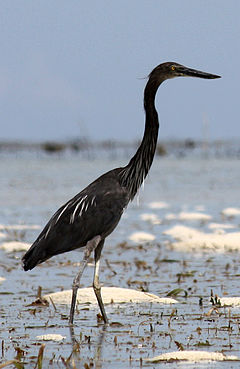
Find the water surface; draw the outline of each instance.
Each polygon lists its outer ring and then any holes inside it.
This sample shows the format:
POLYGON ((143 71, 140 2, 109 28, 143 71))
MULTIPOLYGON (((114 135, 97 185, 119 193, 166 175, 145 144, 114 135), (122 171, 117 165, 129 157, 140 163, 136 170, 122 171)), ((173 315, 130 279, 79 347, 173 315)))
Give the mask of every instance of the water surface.
MULTIPOLYGON (((74 333, 77 344, 72 339, 67 320, 70 307, 44 307, 28 306, 36 297, 38 286, 42 287, 43 294, 71 288, 72 280, 77 271, 83 253, 79 250, 55 257, 27 273, 22 271, 20 261, 23 252, 7 253, 0 249, 0 276, 7 279, 0 285, 1 303, 1 322, 0 335, 2 341, 1 362, 15 358, 19 347, 24 353, 22 360, 27 369, 35 366, 41 341, 37 341, 36 336, 52 333, 60 334, 66 338, 61 342, 45 342, 44 367, 66 368, 67 359, 71 356, 68 367, 73 367, 73 356, 77 367, 91 367, 91 363, 97 368, 138 368, 142 365, 157 368, 164 364, 142 364, 140 359, 154 356, 167 351, 175 351, 179 348, 217 351, 240 356, 239 308, 214 307, 209 303, 211 291, 219 296, 240 296, 239 277, 239 252, 228 250, 223 254, 201 249, 196 253, 175 251, 172 238, 163 235, 163 231, 179 223, 204 231, 208 229, 209 222, 166 220, 165 216, 169 213, 177 214, 182 211, 195 211, 199 209, 212 216, 211 222, 234 224, 239 231, 239 218, 223 219, 220 211, 227 207, 239 207, 240 161, 235 159, 207 160, 196 158, 156 158, 150 174, 138 196, 128 208, 117 228, 107 240, 102 255, 100 280, 106 286, 115 286, 145 290, 163 296, 177 288, 183 289, 176 298, 180 302, 175 306, 150 304, 132 305, 107 305, 106 310, 112 324, 105 329, 97 319, 98 307, 79 305, 75 322, 74 333), (134 243, 129 240, 131 233, 140 231, 151 233, 157 238, 151 243, 134 243), (139 218, 142 213, 152 213, 160 218, 162 224, 152 224, 139 218), (162 209, 150 209, 149 203, 165 201, 169 206, 162 209)), ((105 160, 84 160, 77 157, 24 155, 20 157, 2 157, 0 164, 0 224, 9 225, 19 224, 44 226, 56 209, 102 173, 125 162, 105 160)), ((26 242, 33 242, 39 230, 30 229, 22 231, 7 231, 7 240, 17 239, 26 242)), ((82 287, 91 286, 94 267, 90 264, 82 277, 82 287)), ((239 363, 214 363, 212 367, 237 368, 239 363)), ((165 367, 177 368, 179 363, 167 363, 165 367)), ((208 369, 209 364, 197 365, 208 369)), ((189 364, 188 368, 196 368, 195 364, 189 364)))

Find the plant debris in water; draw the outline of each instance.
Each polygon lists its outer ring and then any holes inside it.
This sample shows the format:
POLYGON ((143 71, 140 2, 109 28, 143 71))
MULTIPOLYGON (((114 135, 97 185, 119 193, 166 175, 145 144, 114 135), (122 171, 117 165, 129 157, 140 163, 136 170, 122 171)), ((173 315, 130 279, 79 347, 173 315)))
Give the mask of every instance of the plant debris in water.
MULTIPOLYGON (((143 192, 140 208, 133 204, 129 207, 118 228, 107 242, 102 254, 100 280, 103 285, 147 291, 161 297, 177 297, 178 303, 173 305, 148 302, 139 304, 131 303, 124 304, 116 303, 115 297, 106 307, 110 323, 106 328, 103 323, 97 305, 79 303, 74 326, 71 331, 68 323, 69 306, 44 301, 42 296, 56 292, 71 289, 72 281, 78 270, 82 254, 77 250, 54 258, 33 269, 30 273, 23 273, 20 267, 21 251, 7 253, 0 248, 0 277, 6 278, 1 283, 0 329, 1 345, 0 367, 35 369, 41 368, 93 368, 135 369, 147 365, 153 367, 143 359, 175 351, 181 353, 190 350, 218 352, 227 357, 240 357, 240 306, 225 306, 221 301, 222 297, 240 296, 239 277, 239 251, 232 249, 205 248, 191 244, 192 250, 177 250, 173 237, 162 233, 178 222, 190 229, 194 224, 189 220, 167 219, 167 213, 195 212, 200 204, 211 217, 213 223, 239 227, 239 218, 222 219, 221 211, 235 202, 239 192, 239 162, 174 160, 168 159, 159 163, 155 161, 147 191, 143 192), (149 213, 148 204, 165 200, 169 208, 152 208, 152 212, 163 221, 160 225, 138 220, 141 213, 149 213), (136 231, 154 234, 156 241, 134 244, 127 237, 136 231), (57 335, 67 338, 60 341, 44 341, 45 348, 36 336, 57 335), (222 178, 219 192, 217 178, 222 178), (158 176, 164 171, 164 182, 158 176), (159 193, 164 194, 164 199, 159 198, 159 193), (180 188, 176 192, 176 182, 180 188), (43 291, 37 288, 41 284, 43 291)), ((103 171, 110 163, 82 163, 87 166, 86 177, 79 177, 79 160, 60 160, 51 156, 48 160, 25 158, 12 163, 11 176, 2 183, 3 203, 2 223, 15 224, 22 221, 42 225, 47 216, 67 195, 66 191, 72 192, 72 184, 77 182, 77 188, 82 187, 99 171, 103 171), (19 177, 19 173, 24 173, 22 191, 9 191, 9 183, 19 177), (54 176, 57 184, 52 192, 54 176), (28 197, 28 208, 24 202, 28 197)), ((34 238, 38 230, 24 228, 24 232, 6 235, 28 242, 34 238)), ((83 276, 82 287, 92 286, 93 265, 89 264, 83 276)), ((195 221, 194 228, 202 233, 211 233, 208 222, 195 221)), ((229 362, 214 362, 214 369, 230 368, 229 362)), ((9 161, 1 160, 2 173, 9 173, 9 161)), ((179 368, 179 362, 172 360, 171 369, 179 368)), ((187 363, 189 369, 196 369, 196 364, 187 363)), ((232 230, 224 227, 223 232, 227 233, 232 230)))

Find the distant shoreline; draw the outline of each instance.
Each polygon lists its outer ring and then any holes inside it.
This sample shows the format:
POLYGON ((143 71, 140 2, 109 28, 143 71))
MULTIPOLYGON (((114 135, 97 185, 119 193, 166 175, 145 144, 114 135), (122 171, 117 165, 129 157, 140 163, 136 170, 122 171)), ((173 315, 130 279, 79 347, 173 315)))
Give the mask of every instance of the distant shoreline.
MULTIPOLYGON (((87 139, 78 139, 80 140, 52 141, 35 142, 13 141, 8 141, 0 140, 0 156, 4 154, 18 154, 20 155, 26 153, 42 153, 48 155, 64 155, 66 154, 83 155, 92 159, 96 156, 110 156, 110 158, 129 157, 134 153, 140 142, 127 142, 112 140, 98 141, 94 141, 87 139)), ((191 155, 204 157, 227 158, 240 158, 240 143, 236 140, 217 140, 206 142, 199 140, 188 139, 178 140, 173 139, 169 140, 162 140, 157 143, 156 156, 164 156, 185 157, 191 155)))

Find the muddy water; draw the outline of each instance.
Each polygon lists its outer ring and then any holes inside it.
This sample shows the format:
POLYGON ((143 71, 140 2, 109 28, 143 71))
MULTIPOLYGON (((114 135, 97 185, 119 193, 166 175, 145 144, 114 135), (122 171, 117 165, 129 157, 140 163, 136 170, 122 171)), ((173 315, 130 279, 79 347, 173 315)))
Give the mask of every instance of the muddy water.
MULTIPOLYGON (((21 271, 20 260, 23 252, 7 253, 0 249, 0 276, 7 279, 0 284, 0 319, 0 359, 2 363, 18 357, 25 368, 35 368, 40 347, 44 342, 43 368, 92 368, 114 368, 165 367, 169 368, 186 367, 185 363, 147 364, 141 359, 180 349, 195 350, 222 351, 227 354, 240 356, 240 307, 221 307, 210 303, 211 294, 221 296, 240 296, 239 270, 240 252, 227 250, 224 254, 202 249, 197 252, 179 252, 174 249, 173 239, 161 233, 178 223, 193 227, 202 231, 207 230, 210 222, 169 220, 165 218, 168 213, 177 214, 182 211, 196 211, 200 206, 204 213, 212 216, 211 222, 232 224, 239 230, 240 218, 222 219, 221 212, 226 207, 239 207, 240 162, 236 160, 226 161, 190 159, 156 159, 144 189, 128 209, 115 232, 108 238, 103 252, 100 279, 105 286, 115 286, 145 290, 163 297, 175 289, 179 289, 175 298, 180 302, 173 306, 153 304, 129 304, 107 305, 106 310, 111 324, 105 329, 98 317, 97 307, 79 305, 73 333, 69 330, 68 321, 69 306, 56 306, 29 306, 36 298, 38 286, 42 287, 43 294, 70 288, 82 256, 81 250, 55 257, 28 273, 21 271), (152 234, 157 238, 150 243, 133 243, 128 238, 132 233, 141 231, 152 234), (35 337, 47 334, 59 334, 64 337, 61 342, 39 340, 35 337), (139 216, 144 213, 156 214, 161 221, 159 225, 144 221, 139 216), (149 209, 150 202, 165 201, 169 207, 160 209, 149 209)), ((5 225, 22 224, 42 226, 59 206, 101 173, 122 163, 94 161, 81 161, 77 158, 4 158, 0 164, 0 223, 5 225)), ((38 230, 6 230, 7 240, 16 239, 31 243, 38 234, 38 230)), ((224 362, 208 364, 188 364, 187 368, 239 368, 239 363, 224 362)), ((92 285, 93 265, 89 264, 81 282, 84 287, 92 285)))

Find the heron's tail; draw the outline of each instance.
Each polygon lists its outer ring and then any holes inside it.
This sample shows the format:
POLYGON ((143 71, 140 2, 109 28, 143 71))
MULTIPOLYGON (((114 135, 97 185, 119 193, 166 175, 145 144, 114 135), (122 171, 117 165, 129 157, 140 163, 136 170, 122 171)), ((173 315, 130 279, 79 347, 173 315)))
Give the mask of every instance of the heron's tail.
POLYGON ((47 259, 45 249, 44 247, 41 247, 41 242, 35 242, 25 254, 22 259, 22 264, 23 268, 25 271, 33 269, 35 266, 41 263, 47 259))

